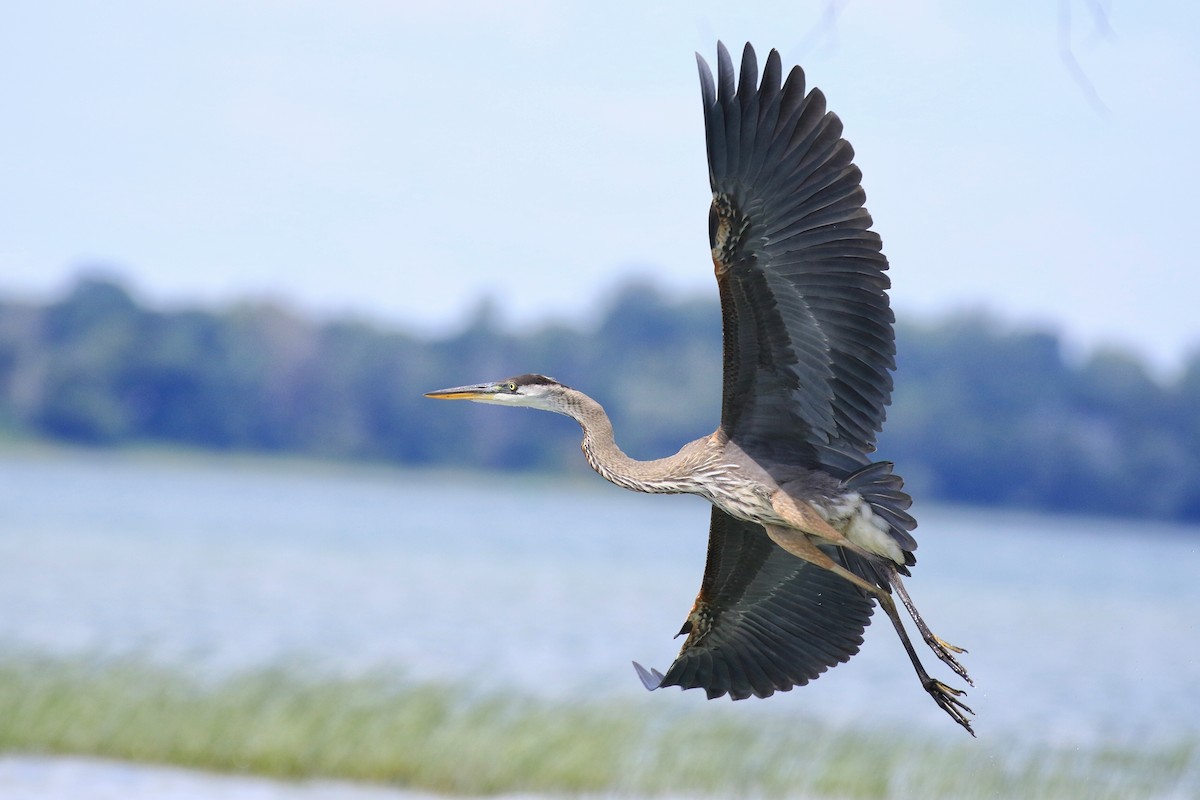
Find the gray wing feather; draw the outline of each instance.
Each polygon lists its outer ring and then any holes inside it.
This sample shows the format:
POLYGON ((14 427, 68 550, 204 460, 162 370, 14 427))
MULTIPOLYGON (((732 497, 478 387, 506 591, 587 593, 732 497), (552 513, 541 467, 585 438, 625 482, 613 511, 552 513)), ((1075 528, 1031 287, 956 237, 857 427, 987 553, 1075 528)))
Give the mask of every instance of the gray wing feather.
POLYGON ((841 137, 842 127, 818 90, 806 92, 803 71, 795 67, 783 82, 779 53, 770 52, 759 84, 756 54, 747 44, 736 76, 728 51, 719 44, 716 80, 703 58, 697 55, 704 105, 710 181, 714 196, 709 229, 722 300, 725 340, 725 387, 721 421, 726 433, 750 453, 793 464, 825 467, 844 475, 868 463, 891 396, 894 361, 893 317, 886 292, 890 285, 878 235, 873 232, 851 146, 841 137))
POLYGON ((702 688, 711 699, 728 693, 735 700, 752 696, 765 697, 806 683, 857 652, 874 606, 852 583, 790 555, 772 542, 759 524, 734 519, 715 507, 712 513, 708 558, 700 592, 683 630, 689 634, 679 654, 665 674, 635 666, 647 689, 675 685, 685 689, 702 688))

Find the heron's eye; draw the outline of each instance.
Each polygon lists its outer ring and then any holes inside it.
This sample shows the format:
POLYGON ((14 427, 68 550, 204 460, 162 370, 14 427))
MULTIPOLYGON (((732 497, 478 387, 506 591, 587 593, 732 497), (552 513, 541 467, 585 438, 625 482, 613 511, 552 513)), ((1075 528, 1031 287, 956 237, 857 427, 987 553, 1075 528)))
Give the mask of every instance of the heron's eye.
POLYGON ((515 383, 509 381, 505 387, 508 391, 512 393, 516 393, 517 387, 515 383))

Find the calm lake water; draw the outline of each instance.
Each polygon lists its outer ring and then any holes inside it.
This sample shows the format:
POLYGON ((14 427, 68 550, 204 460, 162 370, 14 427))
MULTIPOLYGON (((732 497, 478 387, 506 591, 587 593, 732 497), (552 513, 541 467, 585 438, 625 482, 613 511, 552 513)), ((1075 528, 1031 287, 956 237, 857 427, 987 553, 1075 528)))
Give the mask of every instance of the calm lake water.
MULTIPOLYGON (((549 695, 635 695, 648 704, 702 706, 700 693, 643 692, 629 660, 666 668, 680 644, 673 639, 699 587, 705 554, 708 508, 697 498, 634 496, 594 479, 510 478, 235 459, 21 451, 0 456, 0 653, 138 657, 221 672, 279 664, 334 674, 384 670, 420 679, 434 677, 549 695)), ((1166 742, 1199 735, 1200 632, 1200 529, 1161 524, 991 512, 919 505, 919 564, 908 586, 937 633, 971 650, 964 660, 977 682, 968 699, 981 737, 1006 736, 1029 745, 1166 742)), ((816 714, 837 724, 892 723, 951 738, 964 735, 923 693, 890 626, 876 621, 860 654, 804 689, 738 705, 749 714, 816 714)), ((930 655, 926 665, 953 684, 959 683, 930 655)))

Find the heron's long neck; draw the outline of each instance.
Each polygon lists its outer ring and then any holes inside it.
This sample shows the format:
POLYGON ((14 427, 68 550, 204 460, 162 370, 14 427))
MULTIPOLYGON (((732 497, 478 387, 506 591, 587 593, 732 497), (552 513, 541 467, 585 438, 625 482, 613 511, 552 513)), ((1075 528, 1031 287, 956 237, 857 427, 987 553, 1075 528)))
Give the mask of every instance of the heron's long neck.
POLYGON ((651 493, 695 493, 699 487, 682 455, 647 461, 640 461, 627 456, 616 444, 611 421, 600 404, 585 394, 572 391, 568 413, 579 423, 583 431, 582 449, 588 462, 597 473, 614 484, 635 491, 651 493))

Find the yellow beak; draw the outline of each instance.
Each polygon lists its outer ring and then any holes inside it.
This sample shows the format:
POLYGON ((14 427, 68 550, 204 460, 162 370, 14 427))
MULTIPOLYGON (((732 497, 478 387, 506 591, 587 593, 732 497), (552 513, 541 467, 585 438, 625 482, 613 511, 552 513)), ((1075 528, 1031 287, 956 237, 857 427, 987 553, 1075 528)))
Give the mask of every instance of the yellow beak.
POLYGON ((474 385, 443 389, 425 393, 426 397, 445 400, 471 400, 496 394, 498 390, 496 384, 478 384, 474 385))

